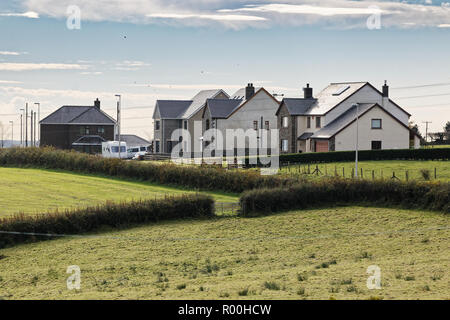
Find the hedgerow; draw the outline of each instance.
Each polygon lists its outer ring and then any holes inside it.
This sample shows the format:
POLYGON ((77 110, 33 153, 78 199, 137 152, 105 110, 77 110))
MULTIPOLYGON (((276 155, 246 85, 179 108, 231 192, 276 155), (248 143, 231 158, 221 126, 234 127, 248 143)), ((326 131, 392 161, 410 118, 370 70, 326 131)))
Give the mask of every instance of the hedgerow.
POLYGON ((55 237, 41 235, 43 234, 64 235, 74 235, 94 231, 103 227, 122 228, 128 226, 166 220, 190 218, 197 218, 214 217, 214 201, 211 197, 203 195, 184 195, 180 197, 169 197, 157 200, 142 200, 124 203, 109 203, 93 207, 51 212, 35 215, 18 214, 12 217, 0 219, 0 248, 4 246, 23 242, 50 239, 55 237))
POLYGON ((367 204, 378 206, 397 206, 405 208, 425 209, 450 213, 450 183, 432 182, 403 182, 391 180, 368 181, 364 180, 355 180, 334 178, 311 182, 306 182, 288 187, 280 188, 263 189, 248 191, 242 194, 240 200, 242 216, 250 216, 290 210, 303 209, 312 207, 332 205, 367 204))
POLYGON ((67 170, 85 173, 92 173, 144 180, 163 184, 167 184, 206 190, 219 190, 239 193, 245 190, 266 187, 279 187, 294 184, 299 179, 279 176, 261 176, 259 172, 249 170, 245 172, 241 171, 225 170, 221 168, 189 166, 181 166, 173 164, 163 164, 145 163, 133 161, 122 161, 118 159, 109 159, 72 151, 64 151, 51 148, 13 148, 0 150, 0 166, 17 166, 67 170))
MULTIPOLYGON (((450 148, 435 148, 433 149, 403 149, 381 150, 363 150, 358 152, 358 157, 361 161, 384 160, 450 160, 450 148)), ((338 162, 355 161, 355 151, 337 151, 335 152, 313 153, 281 154, 279 156, 279 161, 282 163, 323 163, 338 162)), ((246 164, 250 163, 248 156, 246 159, 246 164)))

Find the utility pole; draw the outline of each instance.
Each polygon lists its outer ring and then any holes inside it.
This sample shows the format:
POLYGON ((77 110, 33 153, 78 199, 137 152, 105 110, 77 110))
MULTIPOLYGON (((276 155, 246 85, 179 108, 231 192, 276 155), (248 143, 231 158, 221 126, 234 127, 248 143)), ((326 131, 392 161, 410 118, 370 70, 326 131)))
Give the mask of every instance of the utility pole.
POLYGON ((25 147, 28 147, 28 103, 26 103, 26 107, 25 124, 25 147))
POLYGON ((34 146, 34 139, 33 132, 34 116, 34 112, 32 109, 31 111, 30 128, 31 143, 29 144, 32 146, 34 146))
POLYGON ((40 123, 40 103, 33 103, 38 106, 38 110, 37 127, 37 141, 40 141, 40 126, 39 121, 40 123))
POLYGON ((352 106, 355 107, 356 107, 356 134, 355 157, 355 177, 358 178, 358 157, 359 139, 358 140, 359 132, 359 104, 357 103, 352 106))
POLYGON ((12 129, 11 134, 11 147, 15 146, 14 145, 14 125, 13 121, 9 121, 11 124, 11 131, 12 129))
POLYGON ((36 112, 34 112, 34 124, 33 126, 34 130, 33 134, 34 138, 34 142, 33 146, 36 147, 37 145, 37 141, 36 136, 37 138, 36 134, 37 126, 36 112))
POLYGON ((432 123, 431 121, 423 121, 425 122, 421 122, 426 124, 426 131, 425 142, 428 142, 428 125, 432 123))
POLYGON ((119 94, 114 95, 117 97, 118 97, 117 108, 117 120, 118 132, 119 150, 119 159, 121 159, 121 95, 119 94))

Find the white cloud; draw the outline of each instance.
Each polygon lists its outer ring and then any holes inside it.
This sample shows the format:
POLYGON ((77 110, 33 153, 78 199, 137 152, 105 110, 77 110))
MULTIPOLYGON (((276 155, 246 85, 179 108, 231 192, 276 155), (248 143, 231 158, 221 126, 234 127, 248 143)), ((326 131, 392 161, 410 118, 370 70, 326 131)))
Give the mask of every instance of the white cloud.
POLYGON ((267 19, 262 17, 245 15, 233 15, 211 14, 188 14, 166 13, 156 13, 147 15, 148 17, 153 18, 158 18, 181 19, 203 19, 219 21, 266 21, 267 19))
POLYGON ((31 11, 27 11, 29 12, 21 13, 0 13, 0 16, 7 17, 23 17, 33 19, 37 19, 39 18, 39 14, 35 12, 31 11))
POLYGON ((0 51, 0 55, 16 56, 20 55, 22 53, 17 52, 7 51, 0 51))
POLYGON ((0 63, 0 71, 23 71, 46 70, 78 70, 87 69, 87 66, 82 65, 78 64, 68 64, 46 63, 0 63))
POLYGON ((450 24, 441 24, 437 26, 440 28, 450 28, 450 24))
POLYGON ((7 80, 0 80, 0 84, 20 84, 23 83, 19 81, 7 80))

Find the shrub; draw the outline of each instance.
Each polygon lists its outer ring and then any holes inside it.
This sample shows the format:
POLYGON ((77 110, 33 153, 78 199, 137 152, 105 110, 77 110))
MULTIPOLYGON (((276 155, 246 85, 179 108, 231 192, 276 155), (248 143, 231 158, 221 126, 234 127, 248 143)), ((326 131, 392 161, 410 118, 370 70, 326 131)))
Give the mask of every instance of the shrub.
POLYGON ((52 212, 35 216, 21 214, 8 218, 0 219, 0 230, 4 233, 0 234, 0 247, 16 243, 50 238, 49 234, 60 235, 73 235, 93 231, 105 226, 118 228, 131 225, 154 222, 161 220, 179 219, 197 217, 214 217, 214 201, 210 196, 196 195, 185 195, 180 197, 170 197, 158 200, 143 200, 126 203, 109 203, 88 208, 52 212), (11 234, 15 232, 27 234, 11 234))
POLYGON ((420 171, 421 175, 424 180, 430 180, 431 176, 430 170, 426 169, 421 169, 420 171))
POLYGON ((49 169, 58 169, 86 173, 90 173, 144 180, 159 183, 208 190, 219 190, 240 193, 245 190, 267 187, 280 187, 294 184, 299 180, 295 178, 276 176, 261 176, 258 172, 250 170, 244 171, 236 171, 213 167, 182 166, 173 164, 161 164, 124 161, 117 159, 108 159, 98 156, 79 153, 72 151, 64 151, 46 147, 48 148, 13 148, 0 150, 0 166, 35 167, 49 169))
POLYGON ((280 286, 275 282, 267 282, 267 280, 264 284, 264 287, 269 290, 276 290, 276 291, 280 290, 280 286))
POLYGON ((254 216, 276 212, 322 206, 342 204, 368 204, 382 206, 398 206, 406 208, 416 208, 439 211, 450 214, 450 182, 404 182, 391 180, 385 181, 348 180, 335 178, 318 181, 311 181, 289 187, 268 189, 261 189, 248 191, 242 194, 240 199, 241 213, 245 216, 254 216))

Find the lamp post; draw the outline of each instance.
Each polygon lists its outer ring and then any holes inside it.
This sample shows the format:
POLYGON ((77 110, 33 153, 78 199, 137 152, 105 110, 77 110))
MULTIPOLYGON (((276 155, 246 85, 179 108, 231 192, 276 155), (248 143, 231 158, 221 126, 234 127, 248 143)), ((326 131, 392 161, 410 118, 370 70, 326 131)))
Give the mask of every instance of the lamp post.
POLYGON ((352 106, 356 108, 356 133, 355 156, 355 177, 358 178, 358 156, 359 140, 358 135, 359 137, 359 104, 357 103, 352 106))
POLYGON ((22 148, 23 146, 23 123, 24 111, 25 113, 24 109, 20 109, 21 112, 22 110, 21 116, 20 114, 21 128, 21 133, 20 138, 21 136, 20 145, 22 148))
POLYGON ((117 122, 118 132, 119 150, 119 159, 121 159, 121 95, 119 94, 117 94, 114 96, 118 98, 117 107, 117 122))
POLYGON ((9 123, 11 123, 11 147, 15 146, 14 145, 14 123, 13 121, 9 121, 9 123))
MULTIPOLYGON (((33 103, 38 106, 38 111, 37 126, 38 126, 37 129, 38 133, 37 134, 37 138, 40 143, 40 123, 39 125, 40 119, 40 104, 39 102, 37 103, 33 103)), ((36 141, 36 136, 35 139, 36 141)))

